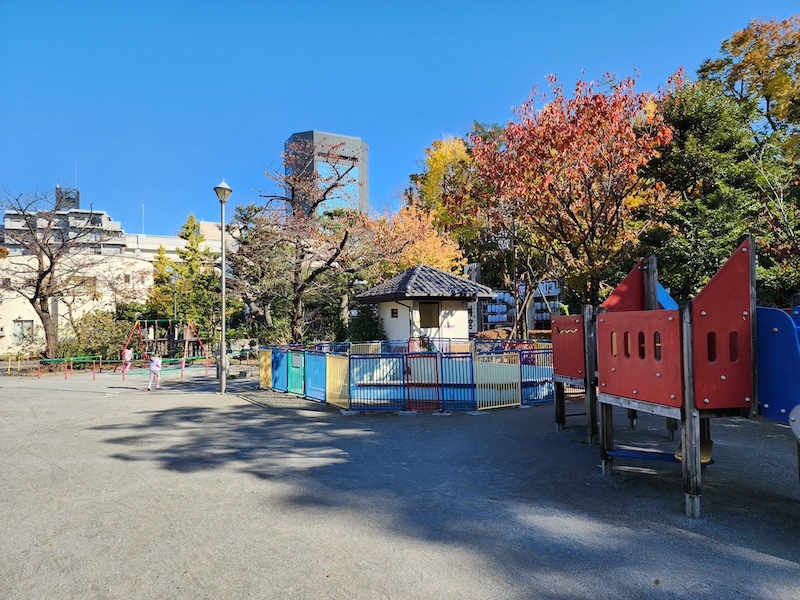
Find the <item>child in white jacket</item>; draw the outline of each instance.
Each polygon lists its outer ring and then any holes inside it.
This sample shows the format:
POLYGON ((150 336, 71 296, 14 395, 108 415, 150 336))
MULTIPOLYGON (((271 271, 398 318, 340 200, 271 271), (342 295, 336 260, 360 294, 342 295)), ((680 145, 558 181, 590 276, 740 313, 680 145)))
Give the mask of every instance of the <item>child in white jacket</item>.
POLYGON ((152 385, 155 380, 156 385, 156 389, 160 389, 160 375, 162 363, 161 357, 157 355, 150 355, 149 365, 150 377, 149 379, 148 390, 152 391, 152 385))

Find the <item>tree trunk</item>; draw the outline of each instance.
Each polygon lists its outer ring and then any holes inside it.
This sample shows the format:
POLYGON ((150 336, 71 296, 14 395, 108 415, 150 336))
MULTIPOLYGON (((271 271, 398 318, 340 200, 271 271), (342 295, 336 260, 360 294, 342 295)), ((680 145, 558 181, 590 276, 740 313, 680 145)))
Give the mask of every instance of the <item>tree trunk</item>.
POLYGON ((347 292, 343 292, 341 296, 340 303, 340 319, 343 325, 346 327, 349 325, 349 296, 347 292))
POLYGON ((298 344, 303 342, 303 318, 304 308, 302 298, 299 294, 295 294, 292 299, 291 314, 291 337, 292 343, 298 344))
POLYGON ((39 298, 31 302, 33 308, 40 320, 45 334, 45 357, 51 359, 57 357, 57 345, 58 341, 56 328, 49 310, 49 303, 47 298, 39 298))

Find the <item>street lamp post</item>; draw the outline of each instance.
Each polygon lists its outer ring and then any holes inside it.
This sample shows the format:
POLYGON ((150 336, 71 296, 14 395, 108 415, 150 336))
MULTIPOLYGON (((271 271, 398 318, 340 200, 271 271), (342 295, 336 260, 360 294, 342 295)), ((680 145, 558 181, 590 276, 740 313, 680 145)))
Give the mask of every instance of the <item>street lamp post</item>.
POLYGON ((226 382, 227 352, 225 335, 226 323, 226 262, 225 231, 225 205, 233 190, 227 185, 223 179, 221 183, 213 189, 219 199, 221 210, 221 217, 220 221, 221 231, 221 314, 220 363, 220 394, 224 394, 226 390, 226 382))

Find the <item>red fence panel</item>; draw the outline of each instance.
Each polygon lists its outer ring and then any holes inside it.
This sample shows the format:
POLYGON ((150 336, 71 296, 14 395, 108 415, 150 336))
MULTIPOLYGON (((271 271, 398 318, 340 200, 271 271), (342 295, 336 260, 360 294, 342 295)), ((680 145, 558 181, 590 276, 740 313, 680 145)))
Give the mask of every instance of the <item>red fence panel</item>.
POLYGON ((752 241, 748 237, 692 301, 692 339, 695 404, 698 409, 734 409, 751 407, 753 403, 752 342, 754 304, 751 293, 752 241))
POLYGON ((406 354, 406 375, 405 379, 407 391, 407 410, 428 411, 436 411, 441 409, 439 366, 439 353, 434 353, 406 354))
POLYGON ((552 333, 553 371, 555 375, 583 379, 585 367, 585 347, 583 317, 579 315, 573 316, 553 316, 551 322, 552 333))
POLYGON ((683 400, 683 390, 680 312, 675 310, 650 310, 633 312, 601 313, 597 319, 598 371, 599 392, 670 407, 681 407, 683 400))

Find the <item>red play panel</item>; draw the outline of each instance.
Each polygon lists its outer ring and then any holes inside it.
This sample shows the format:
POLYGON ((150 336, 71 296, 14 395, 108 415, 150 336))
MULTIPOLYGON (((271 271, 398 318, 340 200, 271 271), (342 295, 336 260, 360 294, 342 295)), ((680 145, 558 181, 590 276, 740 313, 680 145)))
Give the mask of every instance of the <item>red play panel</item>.
POLYGON ((551 325, 551 333, 553 353, 553 366, 554 374, 579 379, 584 379, 585 361, 585 349, 583 316, 552 316, 551 325))
POLYGON ((675 310, 650 310, 633 312, 601 313, 597 317, 598 378, 599 392, 632 399, 672 407, 682 407, 683 397, 680 312, 675 310))

